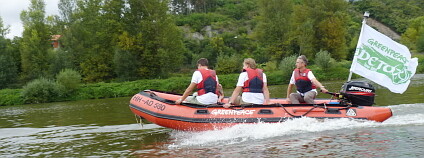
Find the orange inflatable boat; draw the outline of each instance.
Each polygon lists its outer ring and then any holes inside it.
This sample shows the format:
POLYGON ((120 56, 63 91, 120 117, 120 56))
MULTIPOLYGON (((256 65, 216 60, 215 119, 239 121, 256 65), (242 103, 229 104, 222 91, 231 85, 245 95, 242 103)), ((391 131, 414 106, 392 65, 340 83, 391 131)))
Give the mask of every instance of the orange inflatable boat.
MULTIPOLYGON (((332 94, 340 97, 334 100, 328 99, 316 99, 314 104, 288 104, 285 98, 277 99, 271 99, 271 105, 246 105, 234 106, 230 108, 223 108, 221 104, 205 106, 185 103, 181 105, 177 105, 173 102, 181 97, 181 95, 166 92, 151 90, 145 90, 133 96, 130 102, 130 108, 134 114, 146 119, 149 121, 161 126, 178 130, 200 131, 220 129, 233 126, 237 124, 265 122, 266 123, 275 123, 282 122, 288 119, 304 117, 318 118, 321 119, 348 118, 377 121, 382 122, 392 116, 391 108, 372 106, 374 96, 374 89, 361 87, 356 84, 345 84, 342 88, 341 94, 332 94), (361 103, 365 105, 357 105, 361 103)), ((228 102, 227 98, 222 102, 228 102)))

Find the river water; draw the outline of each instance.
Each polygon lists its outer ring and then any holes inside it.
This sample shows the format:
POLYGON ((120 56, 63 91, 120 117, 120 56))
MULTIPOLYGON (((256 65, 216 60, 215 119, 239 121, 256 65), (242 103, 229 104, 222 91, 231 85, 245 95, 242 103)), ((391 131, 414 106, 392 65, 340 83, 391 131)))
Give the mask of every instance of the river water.
MULTIPOLYGON (((424 150, 424 74, 415 75, 408 90, 403 94, 395 94, 382 87, 375 85, 377 89, 376 103, 380 106, 387 106, 392 109, 394 116, 382 123, 344 119, 319 120, 308 118, 296 119, 281 123, 269 124, 263 123, 259 124, 239 125, 222 130, 198 132, 185 132, 172 130, 148 123, 138 123, 128 106, 130 97, 122 98, 92 100, 58 103, 0 107, 0 157, 26 157, 30 156, 51 157, 80 157, 84 156, 107 157, 409 157, 423 157, 424 150)), ((270 86, 271 97, 284 97, 287 86, 281 85, 279 86, 270 86)), ((333 81, 323 83, 331 91, 338 91, 343 81, 333 81)), ((325 94, 320 94, 320 98, 330 97, 325 94)), ((231 94, 231 90, 225 90, 227 96, 231 94)))

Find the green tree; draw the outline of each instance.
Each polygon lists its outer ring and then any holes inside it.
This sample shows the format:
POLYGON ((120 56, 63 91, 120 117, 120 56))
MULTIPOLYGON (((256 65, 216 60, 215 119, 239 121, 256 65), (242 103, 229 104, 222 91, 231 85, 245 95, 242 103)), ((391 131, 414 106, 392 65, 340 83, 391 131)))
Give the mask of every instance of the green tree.
POLYGON ((314 54, 315 50, 314 42, 315 38, 315 31, 313 21, 312 19, 307 19, 305 22, 300 24, 300 27, 297 27, 297 29, 295 32, 295 33, 297 37, 297 42, 299 46, 299 54, 302 54, 307 56, 311 56, 314 54))
POLYGON ((5 26, 3 22, 3 20, 0 16, 0 37, 5 37, 9 32, 9 27, 11 26, 5 26))
POLYGON ((287 57, 286 57, 282 59, 279 65, 279 69, 281 70, 282 78, 288 80, 289 80, 295 67, 295 65, 297 57, 296 55, 292 55, 287 57))
POLYGON ((229 15, 227 16, 231 17, 236 20, 242 20, 240 19, 247 20, 252 19, 255 11, 257 7, 257 5, 256 0, 242 0, 244 1, 236 0, 226 0, 222 7, 217 8, 217 11, 215 11, 224 15, 229 15))
POLYGON ((255 34, 254 38, 257 38, 264 49, 265 47, 265 55, 270 59, 276 59, 280 60, 284 56, 290 52, 290 48, 289 48, 291 41, 289 34, 291 31, 291 27, 292 15, 293 9, 292 0, 258 0, 259 11, 258 22, 257 26, 255 30, 255 34))
POLYGON ((171 9, 174 14, 181 14, 186 15, 191 13, 192 12, 192 8, 191 10, 190 5, 191 5, 188 0, 171 0, 171 9))
POLYGON ((63 86, 65 91, 64 94, 68 94, 73 92, 77 90, 79 87, 80 82, 81 84, 81 77, 80 73, 74 70, 70 69, 63 69, 57 76, 56 74, 56 79, 57 83, 63 86))
POLYGON ((182 14, 186 15, 192 13, 192 12, 205 13, 213 11, 219 6, 223 4, 225 2, 221 0, 170 0, 170 4, 171 10, 174 14, 182 14))
POLYGON ((424 33, 420 33, 422 34, 418 37, 416 47, 417 45, 417 52, 423 53, 424 51, 424 33))
POLYGON ((123 28, 123 21, 121 16, 124 14, 124 7, 125 1, 121 0, 90 0, 84 1, 62 0, 59 5, 59 8, 62 8, 61 15, 62 24, 66 26, 63 33, 63 43, 65 46, 65 51, 69 53, 68 57, 74 67, 82 72, 85 81, 92 82, 107 81, 112 79, 115 75, 113 69, 113 62, 114 50, 116 46, 117 38, 123 28))
POLYGON ((107 81, 113 79, 117 76, 124 80, 132 80, 138 78, 152 78, 160 76, 165 76, 169 73, 179 68, 182 62, 184 49, 180 32, 168 11, 167 1, 145 0, 147 1, 131 0, 90 0, 84 1, 66 0, 62 0, 59 6, 64 9, 61 13, 62 24, 66 26, 63 33, 63 40, 64 48, 73 64, 82 74, 85 81, 92 82, 107 81), (131 59, 131 61, 123 61, 127 59, 131 59), (131 63, 135 65, 129 65, 131 63))
POLYGON ((322 50, 318 52, 315 57, 315 64, 318 65, 321 69, 326 70, 330 69, 335 63, 334 59, 332 57, 331 59, 331 54, 327 51, 322 51, 322 50))
POLYGON ((12 44, 10 40, 5 38, 5 36, 8 32, 9 31, 8 27, 4 27, 3 21, 1 17, 0 18, 0 89, 6 88, 7 87, 11 84, 15 83, 17 81, 16 78, 18 77, 18 73, 17 64, 16 64, 14 59, 13 58, 13 50, 11 47, 12 44))
MULTIPOLYGON (((2 54, 5 52, 1 52, 3 50, 0 50, 0 90, 1 89, 9 87, 13 84, 17 82, 18 76, 18 71, 17 67, 15 63, 9 54, 2 54)), ((0 44, 3 44, 3 40, 1 38, 0 40, 0 44)))
POLYGON ((424 52, 424 16, 422 16, 411 20, 409 24, 409 26, 406 30, 404 34, 402 34, 401 42, 407 46, 408 46, 409 49, 414 52, 424 52))
POLYGON ((48 75, 50 57, 47 50, 51 47, 49 42, 51 33, 49 31, 49 27, 45 23, 45 3, 41 0, 31 0, 31 4, 27 10, 22 11, 21 15, 21 19, 23 23, 24 29, 20 46, 22 69, 23 73, 22 76, 25 81, 37 78, 41 76, 50 76, 48 75))
POLYGON ((129 2, 131 10, 129 12, 134 19, 134 15, 141 15, 143 18, 135 24, 136 28, 128 28, 131 29, 135 29, 131 35, 140 36, 142 35, 141 47, 136 50, 139 57, 140 67, 138 67, 138 76, 145 78, 152 78, 162 76, 167 76, 167 74, 176 70, 182 65, 183 59, 182 55, 185 50, 182 40, 181 32, 175 24, 172 16, 168 12, 168 4, 166 1, 148 0, 143 1, 131 0, 129 2), (133 7, 133 5, 141 5, 143 9, 137 11, 131 9, 137 9, 137 7, 133 7))
POLYGON ((113 68, 113 62, 114 48, 116 44, 116 40, 122 27, 122 25, 120 17, 123 13, 122 9, 124 4, 122 0, 118 0, 104 1, 104 5, 99 4, 100 0, 87 1, 87 6, 80 6, 80 8, 83 8, 83 13, 81 17, 83 21, 82 26, 88 26, 81 29, 88 32, 90 46, 88 47, 86 57, 82 62, 80 66, 83 74, 86 80, 92 82, 106 81, 111 79, 114 77, 113 68))
POLYGON ((362 13, 365 11, 371 12, 370 16, 394 29, 397 33, 404 33, 408 27, 409 20, 416 18, 424 14, 424 4, 422 0, 381 0, 360 0, 362 1, 357 1, 353 3, 357 11, 359 11, 362 13))
POLYGON ((343 19, 343 17, 329 17, 319 23, 318 26, 318 36, 321 40, 319 43, 321 49, 325 49, 331 52, 332 56, 336 58, 337 59, 345 59, 347 56, 346 31, 346 25, 343 19))
POLYGON ((306 54, 311 57, 315 56, 315 53, 321 50, 327 50, 337 59, 344 59, 347 55, 347 40, 348 34, 347 29, 349 18, 347 10, 348 4, 346 1, 340 0, 306 0, 296 4, 293 15, 293 27, 297 29, 294 34, 296 40, 302 54, 306 54))
POLYGON ((115 52, 114 57, 115 72, 117 75, 118 79, 124 81, 128 81, 135 80, 140 77, 137 72, 140 65, 139 58, 137 55, 137 51, 139 50, 143 50, 141 46, 140 48, 137 43, 142 41, 142 37, 140 36, 135 38, 130 36, 128 32, 124 31, 123 34, 118 37, 119 38, 118 47, 115 52))
POLYGON ((205 13, 210 12, 215 10, 216 8, 217 7, 222 4, 222 1, 220 0, 191 0, 189 1, 185 1, 187 2, 191 5, 188 6, 193 6, 194 13, 195 12, 201 12, 205 13))
POLYGON ((234 54, 230 56, 221 54, 222 55, 219 55, 217 59, 217 63, 215 67, 217 72, 217 74, 225 74, 236 73, 240 72, 241 66, 242 61, 243 63, 243 58, 236 54, 234 54))

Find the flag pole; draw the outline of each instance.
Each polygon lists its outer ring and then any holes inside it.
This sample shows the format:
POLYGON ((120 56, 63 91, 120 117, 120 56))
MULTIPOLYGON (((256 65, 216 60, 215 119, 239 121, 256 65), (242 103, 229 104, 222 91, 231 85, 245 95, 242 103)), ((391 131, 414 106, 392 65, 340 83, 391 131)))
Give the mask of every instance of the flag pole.
MULTIPOLYGON (((366 24, 366 21, 369 16, 369 12, 367 11, 365 11, 363 17, 362 25, 363 23, 363 25, 366 24)), ((352 72, 351 70, 348 77, 348 81, 351 81, 352 73, 352 72)), ((362 28, 361 26, 361 30, 362 32, 362 28)))

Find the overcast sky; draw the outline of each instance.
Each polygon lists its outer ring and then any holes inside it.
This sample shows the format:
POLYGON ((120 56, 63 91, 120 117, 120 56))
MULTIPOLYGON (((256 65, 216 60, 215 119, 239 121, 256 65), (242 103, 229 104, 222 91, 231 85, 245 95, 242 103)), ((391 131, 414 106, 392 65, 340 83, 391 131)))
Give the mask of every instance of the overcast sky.
MULTIPOLYGON (((23 27, 20 18, 20 13, 24 10, 28 10, 29 4, 30 4, 30 0, 0 0, 0 16, 3 20, 3 23, 6 27, 8 25, 10 26, 9 30, 10 32, 5 36, 8 38, 12 38, 15 36, 22 36, 23 27)), ((46 16, 53 15, 58 15, 58 9, 57 5, 59 1, 60 0, 43 0, 46 4, 45 10, 46 14, 46 16)))

